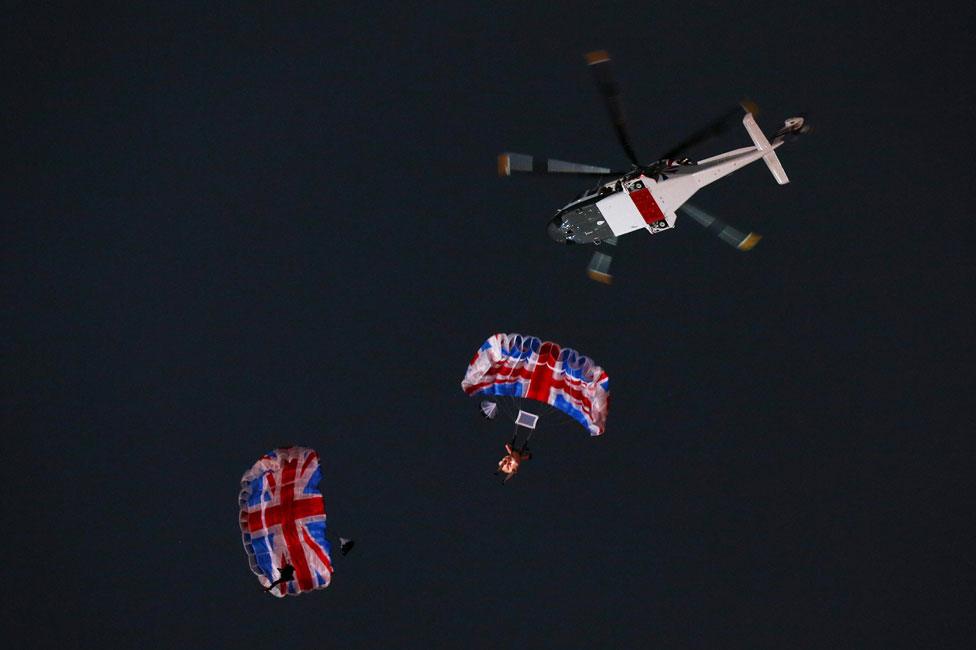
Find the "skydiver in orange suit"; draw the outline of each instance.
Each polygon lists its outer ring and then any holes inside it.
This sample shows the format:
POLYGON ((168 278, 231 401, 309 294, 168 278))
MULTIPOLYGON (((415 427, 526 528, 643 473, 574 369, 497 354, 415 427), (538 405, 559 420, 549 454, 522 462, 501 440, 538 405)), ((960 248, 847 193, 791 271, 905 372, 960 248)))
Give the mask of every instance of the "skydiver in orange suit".
POLYGON ((532 454, 528 447, 528 441, 524 442, 520 450, 515 447, 517 437, 517 433, 510 443, 506 444, 505 447, 507 454, 498 462, 498 468, 495 473, 496 475, 500 472, 506 475, 503 484, 506 483, 515 476, 519 469, 521 462, 531 460, 532 454))

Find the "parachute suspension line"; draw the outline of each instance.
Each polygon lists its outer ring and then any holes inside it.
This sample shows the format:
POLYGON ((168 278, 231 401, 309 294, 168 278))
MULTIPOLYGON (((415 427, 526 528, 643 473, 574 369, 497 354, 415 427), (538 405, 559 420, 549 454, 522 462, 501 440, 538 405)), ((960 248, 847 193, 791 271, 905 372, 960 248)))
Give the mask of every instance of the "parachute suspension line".
POLYGON ((545 429, 553 428, 560 425, 552 423, 554 419, 553 415, 559 411, 549 404, 543 402, 539 402, 542 408, 542 413, 540 413, 540 424, 537 425, 537 428, 547 428, 545 429))
POLYGON ((513 420, 517 420, 518 417, 518 413, 522 411, 523 402, 523 398, 520 396, 513 396, 514 410, 513 420))
POLYGON ((517 397, 508 395, 495 395, 496 402, 501 408, 508 420, 512 422, 513 430, 513 436, 517 435, 519 427, 517 423, 518 414, 521 404, 521 399, 517 397))
MULTIPOLYGON (((545 423, 538 427, 539 429, 550 430, 563 428, 569 425, 574 425, 578 426, 580 424, 571 419, 569 422, 563 421, 554 421, 556 417, 546 418, 545 423)), ((543 421, 541 417, 539 421, 543 421)))
POLYGON ((507 418, 514 421, 517 416, 518 408, 517 397, 510 395, 505 395, 497 394, 492 396, 507 418))
POLYGON ((492 396, 507 419, 513 422, 513 433, 517 433, 519 425, 515 423, 518 418, 518 413, 526 406, 524 402, 531 401, 528 412, 533 412, 539 416, 535 429, 530 429, 526 442, 533 436, 535 430, 561 430, 580 426, 579 422, 567 416, 562 411, 547 403, 514 395, 496 395, 492 396))
POLYGON ((513 395, 508 397, 511 401, 510 400, 511 411, 510 416, 513 421, 517 420, 518 413, 521 409, 522 403, 522 398, 519 396, 513 395))
MULTIPOLYGON (((534 413, 536 407, 541 406, 548 407, 543 403, 535 400, 531 400, 533 407, 533 411, 524 411, 536 416, 535 428, 529 429, 529 433, 526 439, 526 444, 534 433, 536 429, 540 428, 540 421, 544 420, 540 413, 534 413)), ((523 401, 527 398, 519 397, 519 402, 518 407, 519 412, 523 412, 523 401)))
POLYGON ((502 395, 496 395, 495 398, 496 402, 501 408, 505 414, 506 418, 514 420, 515 416, 514 412, 512 410, 512 406, 509 402, 509 397, 502 395))

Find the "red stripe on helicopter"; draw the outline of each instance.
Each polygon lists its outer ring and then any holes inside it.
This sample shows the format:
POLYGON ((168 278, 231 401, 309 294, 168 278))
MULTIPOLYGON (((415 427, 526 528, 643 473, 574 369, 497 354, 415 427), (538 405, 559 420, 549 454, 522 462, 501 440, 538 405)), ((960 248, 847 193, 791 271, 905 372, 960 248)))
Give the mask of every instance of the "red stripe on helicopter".
POLYGON ((665 219, 665 216, 647 188, 646 187, 639 190, 629 193, 629 195, 642 217, 647 224, 651 225, 665 219))

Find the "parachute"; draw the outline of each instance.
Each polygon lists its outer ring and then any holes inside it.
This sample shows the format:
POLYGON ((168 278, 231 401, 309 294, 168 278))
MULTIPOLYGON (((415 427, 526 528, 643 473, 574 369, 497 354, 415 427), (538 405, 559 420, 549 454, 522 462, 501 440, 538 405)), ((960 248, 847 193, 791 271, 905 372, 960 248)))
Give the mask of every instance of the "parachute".
MULTIPOLYGON (((558 409, 586 428, 593 437, 604 434, 609 405, 609 379, 607 374, 589 358, 574 350, 549 341, 543 342, 536 337, 499 333, 488 338, 471 359, 460 387, 470 396, 492 396, 531 399, 558 409)), ((536 416, 520 410, 516 420, 519 425, 534 429, 536 416)), ((485 406, 482 402, 481 410, 485 413, 485 406)))
POLYGON ((240 496, 240 525, 244 547, 252 570, 263 587, 267 588, 282 577, 281 568, 291 566, 294 570, 292 579, 277 584, 271 591, 275 596, 296 595, 327 587, 333 573, 329 543, 326 539, 326 516, 323 497, 318 488, 321 472, 317 453, 312 449, 300 447, 278 448, 265 454, 242 476, 240 496))

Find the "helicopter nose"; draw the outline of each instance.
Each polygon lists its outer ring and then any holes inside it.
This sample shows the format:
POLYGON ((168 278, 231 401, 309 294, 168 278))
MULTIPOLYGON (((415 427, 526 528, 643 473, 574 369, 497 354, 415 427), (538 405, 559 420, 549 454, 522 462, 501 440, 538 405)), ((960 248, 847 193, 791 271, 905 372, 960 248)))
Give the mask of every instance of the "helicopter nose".
POLYGON ((562 221, 560 217, 556 217, 549 222, 547 229, 548 236, 555 242, 564 244, 567 243, 566 238, 566 232, 560 228, 562 221))

